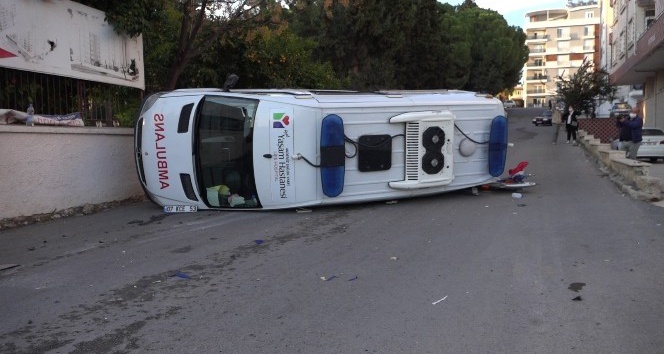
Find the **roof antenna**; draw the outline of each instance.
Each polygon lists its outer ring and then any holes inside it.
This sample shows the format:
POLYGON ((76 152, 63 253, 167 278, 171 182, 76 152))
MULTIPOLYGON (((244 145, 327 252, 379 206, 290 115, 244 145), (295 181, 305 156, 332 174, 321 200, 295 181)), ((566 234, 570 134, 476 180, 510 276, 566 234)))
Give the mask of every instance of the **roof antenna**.
POLYGON ((239 79, 239 77, 235 74, 230 74, 227 78, 223 86, 223 91, 225 92, 229 92, 231 88, 233 88, 236 84, 239 79))

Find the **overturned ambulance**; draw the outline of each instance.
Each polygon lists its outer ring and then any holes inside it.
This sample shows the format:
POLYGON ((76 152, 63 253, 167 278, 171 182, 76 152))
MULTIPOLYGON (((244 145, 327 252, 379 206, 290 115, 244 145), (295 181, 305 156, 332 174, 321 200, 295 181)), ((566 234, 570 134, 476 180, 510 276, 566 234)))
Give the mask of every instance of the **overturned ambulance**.
POLYGON ((273 209, 386 200, 434 194, 468 188, 489 183, 504 172, 507 144, 507 121, 502 103, 491 96, 456 90, 363 92, 319 90, 254 90, 182 89, 153 95, 144 100, 135 130, 135 154, 138 176, 149 198, 167 212, 192 211, 203 209, 273 209))

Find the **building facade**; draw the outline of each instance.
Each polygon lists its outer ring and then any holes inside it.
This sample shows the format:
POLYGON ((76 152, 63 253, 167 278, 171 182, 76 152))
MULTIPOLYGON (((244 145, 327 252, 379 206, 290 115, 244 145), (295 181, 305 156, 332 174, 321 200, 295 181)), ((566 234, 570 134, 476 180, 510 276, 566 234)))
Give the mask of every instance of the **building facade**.
POLYGON ((664 124, 664 19, 662 15, 664 11, 664 0, 603 0, 602 7, 605 34, 607 46, 603 46, 606 52, 602 54, 605 68, 610 74, 609 80, 612 85, 625 85, 629 88, 625 93, 626 100, 635 100, 644 117, 645 125, 662 128, 664 124))
POLYGON ((533 11, 526 14, 527 20, 524 27, 526 34, 526 44, 530 50, 529 58, 523 70, 523 98, 525 107, 548 107, 549 101, 555 102, 557 88, 556 83, 561 76, 565 80, 575 73, 586 59, 598 64, 600 60, 600 6, 596 0, 588 1, 570 1, 565 9, 553 9, 533 11))

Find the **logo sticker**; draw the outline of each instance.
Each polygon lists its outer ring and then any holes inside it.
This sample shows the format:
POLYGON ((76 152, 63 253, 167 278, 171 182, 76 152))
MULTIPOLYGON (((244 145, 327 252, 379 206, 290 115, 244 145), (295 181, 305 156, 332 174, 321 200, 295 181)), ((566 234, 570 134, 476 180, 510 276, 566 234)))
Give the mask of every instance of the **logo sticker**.
POLYGON ((291 157, 294 152, 293 109, 281 109, 271 111, 272 121, 272 127, 270 135, 270 147, 272 154, 271 186, 272 201, 291 202, 295 200, 295 178, 293 161, 291 157))
POLYGON ((286 128, 290 123, 290 116, 285 113, 279 112, 281 113, 273 113, 273 128, 286 128))

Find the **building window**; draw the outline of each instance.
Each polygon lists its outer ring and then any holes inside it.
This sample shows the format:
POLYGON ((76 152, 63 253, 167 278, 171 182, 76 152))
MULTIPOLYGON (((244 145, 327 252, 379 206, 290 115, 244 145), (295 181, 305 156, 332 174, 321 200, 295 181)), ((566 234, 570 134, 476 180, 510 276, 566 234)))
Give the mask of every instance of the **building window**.
POLYGON ((622 30, 619 36, 617 44, 618 54, 618 58, 622 58, 625 54, 625 34, 622 30))
POLYGON ((651 26, 655 19, 655 9, 645 10, 645 28, 647 29, 651 26))
POLYGON ((587 37, 593 36, 594 38, 594 26, 585 26, 584 29, 584 36, 587 37))
POLYGON ((557 48, 558 52, 569 52, 570 50, 570 43, 567 41, 559 41, 561 42, 557 42, 557 48))
POLYGON ((586 12, 585 13, 585 18, 588 19, 594 18, 594 12, 592 11, 588 11, 586 12))
POLYGON ((635 38, 635 24, 633 20, 634 19, 630 19, 627 26, 627 33, 626 37, 627 47, 628 49, 633 47, 635 38))
POLYGON ((586 51, 593 51, 594 49, 594 39, 585 39, 583 45, 583 50, 586 51))
POLYGON ((570 55, 558 55, 557 60, 557 66, 560 67, 569 67, 570 65, 570 55))

